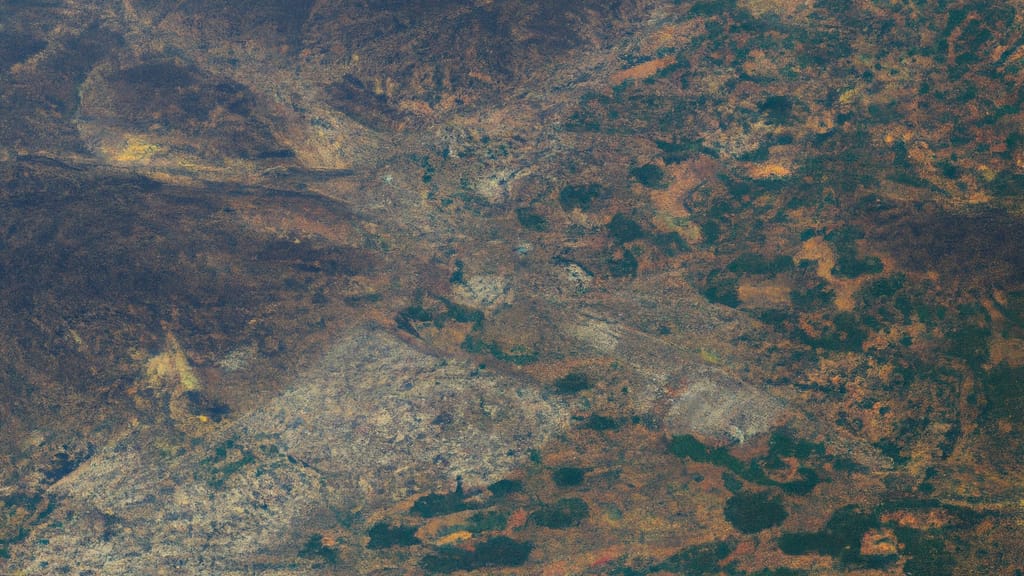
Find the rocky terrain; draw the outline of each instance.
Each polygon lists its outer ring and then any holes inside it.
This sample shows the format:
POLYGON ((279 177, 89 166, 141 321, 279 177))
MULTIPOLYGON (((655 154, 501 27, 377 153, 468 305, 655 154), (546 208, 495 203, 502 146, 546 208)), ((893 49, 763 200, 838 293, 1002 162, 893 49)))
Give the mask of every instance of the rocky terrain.
POLYGON ((1024 13, 1012 2, 901 0, 338 1, 51 1, 0 5, 0 505, 0 572, 15 574, 714 574, 776 576, 824 574, 1020 574, 1024 413, 1024 13))

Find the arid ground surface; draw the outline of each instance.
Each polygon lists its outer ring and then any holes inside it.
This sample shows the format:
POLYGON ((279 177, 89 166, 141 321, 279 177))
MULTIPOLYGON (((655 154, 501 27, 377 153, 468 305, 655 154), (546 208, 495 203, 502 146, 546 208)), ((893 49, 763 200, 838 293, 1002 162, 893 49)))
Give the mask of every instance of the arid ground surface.
POLYGON ((1024 9, 1018 2, 938 0, 347 0, 6 1, 0 7, 0 574, 296 574, 743 575, 1020 575, 1024 561, 1024 9))

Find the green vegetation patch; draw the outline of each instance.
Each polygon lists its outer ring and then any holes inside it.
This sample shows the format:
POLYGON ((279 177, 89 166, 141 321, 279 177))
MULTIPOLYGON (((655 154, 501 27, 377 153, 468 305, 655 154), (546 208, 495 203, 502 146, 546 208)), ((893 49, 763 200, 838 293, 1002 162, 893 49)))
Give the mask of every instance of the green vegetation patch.
POLYGON ((419 305, 414 305, 406 308, 399 313, 402 316, 411 321, 422 322, 429 322, 433 320, 434 316, 432 312, 419 305))
POLYGON ((791 119, 794 106, 794 102, 791 97, 784 95, 772 95, 759 105, 759 111, 764 114, 770 123, 777 125, 786 125, 791 119))
POLYGON ((694 545, 683 549, 650 568, 650 573, 666 572, 674 574, 698 575, 713 574, 719 574, 723 569, 721 562, 731 554, 736 549, 736 543, 730 540, 694 545))
POLYGON ((740 305, 739 290, 739 279, 735 276, 731 274, 718 271, 712 271, 709 275, 705 283, 703 294, 710 302, 736 308, 740 305))
POLYGON ((878 516, 864 512, 855 506, 846 506, 835 511, 821 531, 812 533, 804 532, 783 534, 778 541, 779 548, 784 553, 790 555, 800 555, 814 553, 830 556, 845 564, 863 564, 866 560, 860 553, 862 538, 866 532, 880 527, 878 516))
MULTIPOLYGON (((443 297, 436 297, 441 305, 434 304, 428 308, 421 302, 405 308, 398 312, 394 319, 397 327, 415 336, 420 338, 419 329, 428 323, 438 328, 442 328, 446 322, 451 321, 462 323, 472 323, 475 330, 482 327, 485 317, 484 311, 455 303, 443 297)), ((453 283, 461 283, 463 274, 463 266, 461 261, 457 261, 455 270, 450 279, 453 283)))
POLYGON ((827 324, 821 328, 820 335, 813 337, 806 333, 801 331, 801 337, 807 344, 830 351, 847 352, 860 352, 868 335, 868 331, 862 324, 857 315, 851 312, 840 312, 831 318, 831 323, 827 324))
POLYGON ((857 292, 858 297, 866 303, 870 303, 874 301, 891 298, 902 289, 906 281, 905 276, 902 273, 891 276, 880 278, 868 283, 857 292))
POLYGON ((523 365, 530 364, 537 361, 537 352, 518 346, 514 347, 506 352, 497 342, 488 342, 472 334, 468 334, 462 344, 462 348, 468 352, 475 353, 487 353, 499 360, 511 363, 517 365, 523 365))
POLYGON ((989 343, 992 331, 987 327, 970 322, 966 322, 947 335, 947 352, 954 357, 961 358, 973 370, 978 371, 990 358, 989 343))
POLYGON ((650 239, 651 243, 663 253, 669 256, 690 251, 690 246, 682 236, 675 230, 670 232, 663 232, 654 234, 650 239))
POLYGON ((559 193, 559 203, 563 210, 567 212, 577 208, 584 211, 588 210, 594 200, 600 197, 603 193, 603 188, 597 184, 588 184, 586 185, 570 185, 563 187, 559 193))
POLYGON ((572 372, 554 381, 554 391, 559 394, 575 394, 593 387, 589 378, 586 374, 578 372, 572 372))
POLYGON ((77 469, 80 464, 92 455, 93 451, 91 448, 85 454, 77 455, 72 455, 65 451, 61 451, 53 456, 47 468, 42 471, 47 482, 54 483, 77 469))
POLYGON ((898 540, 903 547, 902 552, 907 559, 904 565, 904 574, 926 574, 930 576, 953 576, 956 563, 954 555, 946 549, 947 539, 940 534, 927 532, 896 526, 895 531, 898 540))
POLYGON ((721 224, 715 220, 709 219, 700 224, 702 237, 706 245, 710 247, 717 243, 721 236, 721 224))
POLYGON ((790 298, 794 308, 799 311, 806 312, 811 312, 826 308, 831 306, 834 300, 834 292, 824 280, 816 279, 812 285, 795 289, 790 292, 790 298))
POLYGON ((551 476, 554 483, 560 487, 566 487, 577 486, 583 483, 586 473, 584 469, 575 467, 563 467, 553 470, 551 476))
POLYGON ((609 430, 614 430, 619 428, 619 422, 613 418, 597 414, 591 414, 586 420, 583 425, 583 428, 600 431, 609 430))
POLYGON ((320 534, 314 534, 309 539, 299 553, 300 557, 312 559, 320 559, 324 561, 328 564, 333 565, 338 562, 338 551, 323 544, 323 536, 320 534))
POLYGON ((613 240, 619 243, 625 243, 644 238, 646 234, 643 228, 634 220, 622 213, 616 213, 607 226, 609 235, 613 240))
POLYGON ((826 234, 825 239, 831 243, 835 251, 836 263, 832 270, 835 275, 852 278, 867 274, 874 274, 882 272, 884 267, 880 259, 873 256, 861 258, 856 247, 856 241, 864 237, 863 231, 853 226, 846 226, 826 234))
POLYGON ((418 544, 421 542, 415 535, 418 527, 412 526, 391 526, 383 522, 378 522, 371 527, 367 534, 371 538, 366 548, 373 549, 379 549, 388 548, 396 546, 410 546, 418 544))
MULTIPOLYGON (((442 320, 446 319, 450 319, 460 323, 472 323, 477 327, 481 326, 485 317, 483 311, 471 307, 460 305, 446 299, 442 298, 441 301, 448 310, 442 320)), ((461 272, 461 266, 459 271, 461 272)))
POLYGON ((609 272, 611 276, 615 278, 630 277, 635 277, 638 267, 638 262, 636 258, 630 250, 623 249, 620 255, 613 255, 607 261, 609 272))
POLYGON ((655 164, 644 164, 644 165, 632 168, 630 171, 630 175, 647 188, 664 188, 667 184, 667 177, 663 169, 659 166, 655 164))
POLYGON ((461 528, 474 533, 504 530, 508 522, 508 512, 493 510, 474 513, 461 528))
POLYGON ((738 10, 737 3, 733 0, 701 0, 694 3, 690 10, 689 15, 696 17, 710 17, 730 14, 738 10))
POLYGON ((1018 197, 1024 194, 1024 174, 1017 174, 1008 170, 999 172, 993 180, 986 185, 988 189, 995 197, 1018 197))
POLYGON ((731 497, 726 503, 724 511, 725 518, 739 531, 746 534, 756 533, 780 524, 789 516, 779 499, 765 492, 742 492, 731 497))
POLYGON ((463 261, 456 259, 454 263, 454 269, 452 273, 449 278, 449 282, 452 284, 460 284, 464 283, 464 265, 463 261))
POLYGON ((518 222, 524 228, 536 231, 546 231, 548 227, 548 222, 546 218, 531 208, 527 207, 520 207, 515 211, 518 222))
POLYGON ((685 459, 691 459, 697 462, 706 462, 721 466, 731 470, 738 467, 742 468, 742 462, 734 457, 724 448, 711 448, 705 445, 692 435, 675 435, 669 443, 669 451, 678 457, 685 459))
POLYGON ((661 151, 663 155, 663 159, 666 164, 677 164, 683 162, 701 154, 709 155, 714 157, 718 157, 717 151, 705 147, 701 138, 685 141, 680 141, 674 137, 672 141, 655 141, 655 143, 661 151))
POLYGON ((982 388, 986 403, 983 414, 987 418, 995 420, 1005 419, 1017 423, 1024 422, 1024 367, 1011 367, 1005 363, 1000 363, 985 374, 982 379, 982 388))
POLYGON ((465 496, 460 477, 455 490, 444 494, 432 493, 418 498, 414 503, 411 509, 412 513, 422 517, 433 517, 446 515, 474 508, 473 504, 465 501, 465 496))
POLYGON ((494 496, 500 498, 511 494, 518 493, 523 491, 523 484, 520 480, 503 479, 495 482, 489 485, 488 489, 492 494, 494 496))
POLYGON ((439 547, 435 553, 424 556, 420 562, 420 566, 429 572, 438 573, 449 573, 461 570, 467 571, 490 567, 513 566, 521 566, 526 562, 533 548, 533 544, 525 541, 519 541, 503 536, 497 536, 486 541, 479 543, 472 551, 452 546, 439 547))
POLYGON ((801 460, 806 459, 814 455, 821 456, 825 456, 825 447, 824 443, 814 443, 793 436, 789 431, 780 429, 773 432, 769 442, 769 458, 788 457, 794 457, 801 460))
MULTIPOLYGON (((764 467, 771 467, 781 461, 779 456, 786 455, 781 451, 789 448, 802 451, 807 450, 808 457, 818 451, 795 441, 793 445, 785 444, 779 447, 779 451, 772 451, 761 461, 756 460, 746 463, 730 454, 726 448, 710 448, 691 435, 677 435, 672 438, 669 445, 669 452, 683 459, 690 459, 696 462, 708 463, 722 467, 745 480, 759 485, 777 487, 790 494, 803 495, 810 493, 821 480, 818 474, 812 467, 798 467, 802 479, 785 482, 780 482, 769 478, 764 471, 764 467)), ((738 492, 740 487, 734 486, 732 491, 738 492)), ((780 433, 779 438, 783 437, 780 433)))
POLYGON ((1006 298, 1005 305, 999 305, 1000 310, 1006 317, 1009 325, 1007 336, 1012 337, 1024 337, 1024 291, 1015 291, 1006 294, 1006 298))
POLYGON ((589 507, 585 501, 579 498, 565 498, 551 504, 545 505, 530 514, 529 521, 539 526, 555 529, 563 529, 577 526, 584 520, 589 517, 589 507))
POLYGON ((207 483, 211 488, 218 489, 222 488, 229 477, 256 461, 256 455, 247 449, 236 446, 234 441, 229 439, 216 447, 213 454, 200 462, 201 467, 196 472, 197 477, 205 473, 207 483))
POLYGON ((780 273, 794 268, 793 260, 790 256, 782 255, 778 255, 769 259, 760 254, 748 252, 740 255, 726 266, 726 270, 739 274, 762 275, 773 277, 780 273))

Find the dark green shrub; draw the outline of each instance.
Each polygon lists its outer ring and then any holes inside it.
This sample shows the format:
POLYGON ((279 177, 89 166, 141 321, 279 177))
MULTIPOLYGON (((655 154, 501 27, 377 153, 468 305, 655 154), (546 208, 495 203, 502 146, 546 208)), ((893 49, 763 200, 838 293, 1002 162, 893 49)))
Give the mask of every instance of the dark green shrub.
POLYGON ((879 300, 890 298, 898 292, 903 286, 905 282, 905 277, 902 273, 888 277, 880 278, 869 283, 858 291, 858 296, 867 303, 872 303, 879 300))
POLYGON ((600 196, 602 192, 601 186, 596 184, 587 184, 589 185, 571 186, 566 186, 562 188, 559 194, 559 203, 563 210, 568 211, 578 208, 585 211, 591 206, 592 201, 600 196))
POLYGON ((472 515, 463 526, 466 530, 476 533, 480 532, 495 531, 503 530, 507 526, 508 516, 507 512, 495 511, 489 511, 479 512, 472 515))
POLYGON ((601 415, 593 414, 588 417, 583 427, 588 429, 601 431, 604 430, 614 430, 618 428, 619 424, 615 419, 601 415))
POLYGON ((463 491, 460 477, 457 482, 457 486, 454 492, 441 494, 433 493, 418 498, 414 503, 411 510, 413 513, 422 517, 432 517, 450 514, 461 511, 473 508, 472 504, 465 502, 465 495, 463 491))
POLYGON ((502 497, 513 493, 517 493, 523 491, 523 485, 521 481, 517 480, 502 479, 493 483, 488 486, 488 490, 496 497, 502 497))
POLYGON ((299 554, 300 557, 307 558, 320 558, 329 564, 336 564, 338 560, 338 552, 334 549, 323 545, 323 537, 319 534, 314 534, 309 539, 299 554))
POLYGON ((774 276, 780 273, 795 268, 791 257, 784 255, 777 255, 770 260, 759 254, 755 253, 743 253, 727 265, 726 269, 731 272, 742 274, 761 275, 774 276))
POLYGON ((780 501, 765 492, 740 493, 733 496, 727 501, 724 512, 726 519, 739 531, 746 534, 755 533, 780 524, 785 520, 788 514, 780 501))
POLYGON ((772 433, 769 442, 769 459, 781 457, 795 457, 802 460, 814 455, 825 456, 825 445, 822 443, 815 443, 802 439, 794 437, 790 431, 780 429, 772 433))
POLYGON ((986 419, 996 420, 1003 419, 1018 423, 1024 421, 1024 367, 1011 367, 1003 362, 986 373, 982 379, 982 390, 986 400, 986 404, 983 414, 986 419))
POLYGON ((645 235, 643 228, 636 222, 624 214, 618 213, 613 216, 608 225, 609 236, 618 243, 624 243, 643 238, 645 235))
POLYGON ((498 536, 477 545, 474 550, 467 550, 460 548, 448 546, 440 548, 435 553, 424 556, 419 565, 429 572, 440 573, 449 573, 461 570, 468 571, 487 567, 510 566, 520 566, 526 562, 533 547, 532 543, 519 541, 503 536, 498 536))
POLYGON ((702 237, 707 245, 712 245, 716 243, 721 236, 721 226, 716 220, 706 220, 701 226, 702 237))
POLYGON ((884 268, 883 264, 879 258, 872 256, 864 258, 859 258, 856 241, 864 237, 863 231, 853 226, 845 226, 829 233, 825 237, 835 248, 836 263, 832 270, 832 274, 851 278, 866 274, 873 274, 882 272, 884 268))
POLYGON ((582 484, 585 476, 585 470, 574 467, 562 467, 552 471, 552 480, 557 486, 562 487, 576 486, 582 484))
POLYGON ((667 558, 652 568, 652 572, 667 572, 675 574, 699 575, 708 574, 719 574, 722 569, 720 563, 734 551, 736 547, 735 541, 718 541, 687 547, 667 558))
POLYGON ((861 324, 857 316, 851 312, 841 312, 832 317, 832 325, 823 327, 820 336, 814 339, 805 334, 804 339, 808 344, 832 351, 860 352, 864 342, 867 338, 868 332, 861 324))
POLYGON ((539 526, 555 529, 562 529, 576 526, 589 517, 589 508, 584 500, 577 498, 565 498, 536 510, 530 514, 529 520, 539 526))
POLYGON ((667 184, 667 179, 664 170, 659 166, 655 164, 646 164, 631 169, 630 174, 639 182, 643 185, 650 188, 664 188, 667 184))
POLYGON ((533 547, 532 543, 517 541, 504 536, 497 536, 478 545, 473 554, 476 565, 481 567, 492 566, 519 566, 525 563, 533 547))
POLYGON ((548 221, 544 216, 536 212, 532 208, 526 207, 516 208, 516 216, 520 225, 525 228, 537 231, 545 231, 548 227, 548 221))
POLYGON ((666 164, 678 164, 700 154, 706 154, 714 157, 718 157, 717 152, 704 146, 702 140, 698 139, 680 142, 677 138, 670 142, 654 141, 663 154, 663 159, 666 164))
POLYGON ((789 533, 781 535, 778 541, 779 548, 784 554, 797 555, 816 553, 830 556, 846 563, 861 561, 860 544, 864 534, 880 525, 876 516, 862 512, 853 505, 836 510, 822 531, 811 533, 789 533))
POLYGON ((739 283, 737 278, 730 274, 724 274, 714 271, 709 275, 705 285, 704 292, 705 297, 711 302, 725 305, 731 307, 738 307, 740 303, 738 287, 739 283))
POLYGON ((390 526, 386 523, 382 522, 378 522, 371 527, 367 534, 371 538, 366 548, 373 549, 378 549, 387 548, 395 546, 412 546, 420 543, 420 541, 415 535, 417 528, 414 526, 390 526))
POLYGON ((560 394, 573 394, 593 387, 585 373, 572 372, 555 381, 554 386, 556 392, 560 394))
POLYGON ((689 252, 690 248, 689 244, 683 239, 679 233, 675 231, 664 233, 657 233, 651 238, 651 242, 665 254, 671 256, 677 253, 689 252))
POLYGON ((946 547, 946 539, 940 534, 931 533, 902 527, 898 527, 895 531, 899 541, 904 548, 903 553, 908 557, 904 566, 904 574, 926 574, 930 576, 953 576, 956 560, 946 547))
POLYGON ((617 258, 614 256, 608 259, 609 274, 614 278, 629 277, 635 277, 638 266, 638 262, 633 254, 629 250, 623 249, 621 256, 617 258))
POLYGON ((792 98, 784 95, 774 95, 769 97, 759 105, 759 110, 766 116, 770 123, 778 125, 784 125, 790 120, 794 105, 792 98))
POLYGON ((963 359, 971 369, 977 370, 981 368, 983 364, 987 362, 990 356, 989 343, 991 332, 987 327, 973 324, 966 324, 951 332, 947 337, 947 350, 950 355, 963 359))

